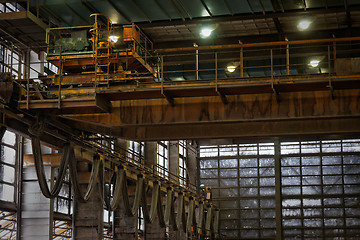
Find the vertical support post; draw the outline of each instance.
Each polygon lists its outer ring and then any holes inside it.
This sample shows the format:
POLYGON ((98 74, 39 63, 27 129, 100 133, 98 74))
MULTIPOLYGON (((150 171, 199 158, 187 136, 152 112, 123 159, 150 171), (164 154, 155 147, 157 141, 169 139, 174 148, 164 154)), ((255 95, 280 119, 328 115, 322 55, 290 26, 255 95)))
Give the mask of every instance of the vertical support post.
POLYGON ((161 94, 163 94, 163 85, 164 71, 164 64, 163 55, 161 55, 161 79, 160 77, 161 83, 161 94))
POLYGON ((240 50, 240 77, 243 78, 243 72, 244 68, 243 61, 243 47, 241 47, 240 50))
POLYGON ((286 74, 289 75, 290 64, 289 55, 289 44, 287 44, 286 47, 286 74))
POLYGON ((273 78, 274 74, 273 69, 273 49, 270 49, 270 53, 271 63, 271 79, 273 85, 273 78))
POLYGON ((30 90, 29 86, 30 82, 30 73, 29 75, 30 67, 29 65, 30 61, 30 49, 28 49, 26 53, 24 68, 24 77, 26 77, 27 81, 27 88, 26 109, 29 109, 29 98, 30 90))
POLYGON ((336 65, 337 53, 336 42, 333 42, 333 56, 334 68, 334 72, 336 75, 337 68, 336 70, 336 65))
POLYGON ((44 75, 45 69, 44 71, 45 63, 45 53, 44 51, 40 51, 39 55, 40 63, 40 73, 43 77, 44 75))
MULTIPOLYGON (((19 52, 18 67, 18 74, 17 78, 19 82, 20 82, 20 81, 22 77, 22 67, 21 69, 22 63, 23 53, 21 52, 19 52)), ((19 96, 19 100, 22 100, 21 93, 19 96)))
POLYGON ((10 75, 12 78, 13 68, 13 46, 14 48, 13 43, 11 43, 11 47, 10 62, 10 75))
POLYGON ((275 198, 276 218, 275 216, 276 224, 276 240, 281 240, 283 239, 282 228, 282 207, 281 186, 281 155, 280 142, 279 138, 275 138, 274 143, 274 147, 275 153, 274 157, 275 163, 275 198))
POLYGON ((59 76, 59 80, 58 97, 58 109, 62 108, 61 107, 61 88, 62 72, 62 46, 60 45, 59 62, 59 71, 58 69, 59 76))
POLYGON ((330 45, 328 45, 328 74, 331 75, 331 56, 330 49, 330 45))
POLYGON ((198 50, 196 50, 196 56, 195 61, 196 69, 195 80, 198 80, 199 78, 199 71, 198 73, 199 67, 199 61, 198 63, 199 59, 198 50))
POLYGON ((216 90, 215 88, 216 92, 218 91, 217 86, 218 88, 218 70, 217 72, 218 67, 217 54, 217 52, 215 52, 215 78, 216 90))

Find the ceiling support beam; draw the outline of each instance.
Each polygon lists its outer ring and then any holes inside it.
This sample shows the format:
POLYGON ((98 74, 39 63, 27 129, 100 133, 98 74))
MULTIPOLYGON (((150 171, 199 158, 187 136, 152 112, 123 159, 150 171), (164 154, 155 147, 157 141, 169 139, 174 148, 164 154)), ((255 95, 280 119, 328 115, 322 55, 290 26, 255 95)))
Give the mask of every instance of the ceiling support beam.
POLYGON ((185 7, 184 6, 181 1, 182 0, 175 0, 181 7, 185 12, 187 14, 190 20, 191 18, 192 20, 192 17, 185 7))
POLYGON ((229 12, 232 16, 234 15, 233 11, 232 11, 230 6, 228 2, 226 1, 228 0, 224 0, 224 3, 227 8, 229 12))
POLYGON ((159 0, 154 0, 157 6, 167 17, 170 21, 172 20, 171 16, 169 14, 161 5, 158 1, 159 0))
POLYGON ((208 7, 204 1, 205 0, 200 0, 203 6, 211 18, 213 15, 208 7))
POLYGON ((261 1, 262 0, 258 0, 258 2, 262 10, 264 16, 266 13, 265 8, 264 7, 261 1))
POLYGON ((168 0, 174 8, 180 17, 181 17, 182 21, 185 21, 185 17, 183 15, 180 10, 174 2, 173 0, 168 0))
POLYGON ((152 21, 145 11, 134 1, 136 0, 132 0, 132 2, 137 9, 142 13, 142 15, 146 17, 151 24, 152 21))
POLYGON ((253 15, 254 13, 254 11, 249 1, 250 0, 246 0, 251 12, 252 12, 253 15))
POLYGON ((112 7, 114 8, 117 13, 118 11, 118 14, 122 16, 126 21, 131 22, 130 18, 119 9, 111 0, 106 0, 111 6, 112 7))

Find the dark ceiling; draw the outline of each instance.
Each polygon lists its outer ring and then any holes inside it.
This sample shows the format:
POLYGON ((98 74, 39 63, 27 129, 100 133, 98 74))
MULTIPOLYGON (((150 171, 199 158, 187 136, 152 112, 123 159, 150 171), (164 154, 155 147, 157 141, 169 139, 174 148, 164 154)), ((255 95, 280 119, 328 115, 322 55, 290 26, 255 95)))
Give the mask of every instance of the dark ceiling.
POLYGON ((322 38, 332 37, 333 33, 336 37, 353 36, 359 35, 360 17, 360 0, 354 0, 216 0, 97 0, 48 0, 38 1, 32 0, 30 5, 33 12, 39 10, 40 15, 45 21, 49 20, 57 25, 70 26, 91 24, 93 20, 89 17, 91 13, 99 12, 107 16, 115 23, 136 22, 154 41, 156 47, 160 48, 176 46, 190 46, 194 41, 202 45, 236 43, 240 40, 244 42, 265 41, 273 41, 282 40, 286 37, 290 40, 299 39, 322 38), (295 26, 302 18, 306 18, 313 22, 309 31, 300 32, 295 26), (207 25, 215 29, 211 38, 204 40, 199 35, 200 28, 207 25))

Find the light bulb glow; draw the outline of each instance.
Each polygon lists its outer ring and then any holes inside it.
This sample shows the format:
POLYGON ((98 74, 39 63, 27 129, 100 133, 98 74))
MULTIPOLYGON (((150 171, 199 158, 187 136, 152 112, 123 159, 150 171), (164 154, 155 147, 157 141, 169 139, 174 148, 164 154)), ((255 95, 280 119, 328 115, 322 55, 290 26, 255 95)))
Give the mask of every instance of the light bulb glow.
POLYGON ((314 67, 318 67, 320 61, 318 60, 311 60, 309 64, 310 66, 314 67))
POLYGON ((109 40, 115 43, 118 41, 119 37, 120 36, 111 35, 110 37, 109 35, 109 40))
POLYGON ((200 36, 204 38, 206 38, 210 36, 213 30, 210 28, 203 28, 202 30, 201 28, 200 36))
POLYGON ((228 65, 230 66, 227 66, 227 71, 231 73, 235 71, 236 70, 236 66, 232 65, 228 65))
POLYGON ((297 24, 298 29, 302 31, 308 29, 311 23, 309 20, 303 20, 301 21, 300 21, 298 25, 297 24))

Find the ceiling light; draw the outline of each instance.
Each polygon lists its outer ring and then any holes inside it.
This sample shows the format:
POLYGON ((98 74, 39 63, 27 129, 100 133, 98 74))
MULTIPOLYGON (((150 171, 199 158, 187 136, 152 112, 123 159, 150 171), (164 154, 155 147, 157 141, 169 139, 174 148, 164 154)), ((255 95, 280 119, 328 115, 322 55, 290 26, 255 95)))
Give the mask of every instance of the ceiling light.
POLYGON ((120 36, 111 35, 110 37, 109 35, 109 40, 115 43, 118 41, 119 37, 120 36))
POLYGON ((230 66, 227 66, 227 71, 231 73, 235 71, 236 70, 236 66, 232 65, 228 65, 230 66))
POLYGON ((200 34, 200 35, 202 38, 206 38, 210 36, 213 30, 213 29, 206 27, 204 28, 202 28, 200 34))
POLYGON ((302 20, 302 22, 301 20, 297 26, 300 31, 302 31, 308 29, 311 23, 309 20, 302 20))
POLYGON ((320 61, 318 60, 311 60, 309 64, 310 66, 314 67, 318 67, 320 61))

